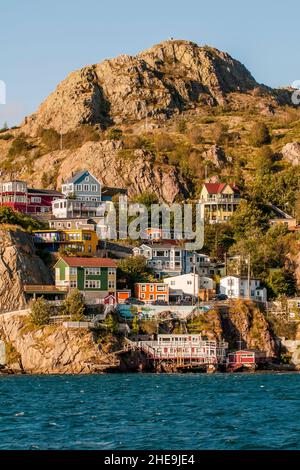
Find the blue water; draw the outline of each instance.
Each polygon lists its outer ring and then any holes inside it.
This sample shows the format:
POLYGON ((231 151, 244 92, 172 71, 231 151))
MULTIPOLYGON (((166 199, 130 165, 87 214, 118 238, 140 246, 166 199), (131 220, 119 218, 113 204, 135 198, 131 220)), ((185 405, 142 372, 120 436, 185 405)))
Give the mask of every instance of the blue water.
POLYGON ((240 375, 236 374, 196 375, 169 375, 113 374, 96 376, 18 376, 0 377, 0 449, 103 449, 107 450, 126 449, 280 449, 300 449, 300 374, 270 374, 240 375))

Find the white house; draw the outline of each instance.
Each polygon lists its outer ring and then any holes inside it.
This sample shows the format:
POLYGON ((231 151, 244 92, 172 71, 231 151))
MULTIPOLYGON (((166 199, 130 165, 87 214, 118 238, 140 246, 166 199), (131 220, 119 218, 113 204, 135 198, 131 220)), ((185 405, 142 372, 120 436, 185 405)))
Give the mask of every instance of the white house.
POLYGON ((210 278, 198 275, 198 274, 188 273, 190 274, 185 274, 177 276, 165 278, 164 279, 165 284, 168 284, 170 289, 170 294, 172 293, 171 291, 182 291, 182 295, 187 295, 194 296, 198 297, 199 289, 204 289, 211 290, 215 288, 215 282, 210 278))
POLYGON ((250 284, 247 278, 240 277, 236 276, 226 276, 220 279, 220 293, 228 296, 228 298, 237 298, 248 299, 256 301, 267 302, 267 292, 266 288, 261 287, 260 280, 256 279, 250 279, 250 284), (249 290, 249 283, 250 285, 250 293, 249 290))

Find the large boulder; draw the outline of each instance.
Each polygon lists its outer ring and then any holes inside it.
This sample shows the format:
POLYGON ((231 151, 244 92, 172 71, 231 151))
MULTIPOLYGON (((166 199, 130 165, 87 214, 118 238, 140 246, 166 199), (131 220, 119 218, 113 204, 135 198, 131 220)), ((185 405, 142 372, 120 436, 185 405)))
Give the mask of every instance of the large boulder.
POLYGON ((292 142, 287 144, 283 147, 281 154, 282 152, 283 157, 293 165, 299 165, 300 163, 300 143, 296 142, 292 142))

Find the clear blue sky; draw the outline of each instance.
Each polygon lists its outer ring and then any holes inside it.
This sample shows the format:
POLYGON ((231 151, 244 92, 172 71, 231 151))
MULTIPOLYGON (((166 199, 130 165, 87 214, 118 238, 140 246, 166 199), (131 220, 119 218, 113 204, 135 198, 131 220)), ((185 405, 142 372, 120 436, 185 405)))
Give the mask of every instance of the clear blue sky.
POLYGON ((40 103, 70 71, 123 53, 134 54, 172 36, 177 39, 190 39, 200 44, 208 44, 228 52, 247 66, 257 80, 271 86, 289 85, 295 80, 300 80, 299 55, 300 30, 299 26, 300 4, 295 0, 253 0, 246 2, 239 0, 147 0, 115 0, 111 1, 91 0, 0 0, 0 42, 1 46, 0 63, 0 79, 7 83, 7 105, 0 105, 0 127, 5 120, 11 125, 18 123, 27 115, 34 111, 40 103))

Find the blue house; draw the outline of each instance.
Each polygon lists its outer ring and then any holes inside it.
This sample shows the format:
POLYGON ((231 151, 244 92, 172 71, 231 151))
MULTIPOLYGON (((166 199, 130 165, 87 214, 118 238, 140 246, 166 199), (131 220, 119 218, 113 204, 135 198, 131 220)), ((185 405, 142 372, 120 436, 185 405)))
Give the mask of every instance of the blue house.
POLYGON ((89 171, 85 170, 77 173, 71 177, 62 184, 62 193, 67 197, 71 197, 79 201, 86 201, 101 202, 101 192, 102 186, 98 179, 93 176, 89 171))

